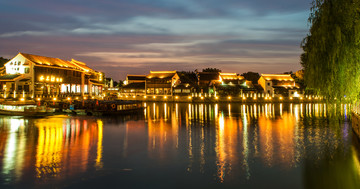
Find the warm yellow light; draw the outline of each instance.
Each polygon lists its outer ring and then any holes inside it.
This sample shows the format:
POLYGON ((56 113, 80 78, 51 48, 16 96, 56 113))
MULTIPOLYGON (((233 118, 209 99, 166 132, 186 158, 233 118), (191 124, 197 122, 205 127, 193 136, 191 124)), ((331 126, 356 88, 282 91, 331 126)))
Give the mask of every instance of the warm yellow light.
POLYGON ((156 97, 157 96, 153 96, 154 100, 156 97))
POLYGON ((256 100, 256 96, 254 96, 253 99, 256 100))
POLYGON ((23 98, 21 98, 20 101, 25 101, 25 99, 23 98))
POLYGON ((95 97, 92 97, 93 100, 95 97))
POLYGON ((279 97, 280 100, 284 99, 282 98, 284 97, 279 97))
POLYGON ((304 99, 302 98, 304 97, 300 97, 300 100, 304 99))
POLYGON ((76 101, 77 100, 80 98, 76 97, 76 101))
POLYGON ((128 98, 127 94, 125 97, 128 98))
POLYGON ((243 99, 244 100, 247 98, 244 96, 243 99))
POLYGON ((310 95, 308 99, 311 100, 311 99, 310 95))
POLYGON ((270 101, 272 98, 273 97, 269 97, 270 101))
POLYGON ((290 100, 294 99, 292 98, 294 97, 290 97, 290 100))
POLYGON ((43 75, 41 76, 40 76, 39 80, 42 81, 45 79, 43 75))
POLYGON ((216 101, 218 98, 219 97, 215 97, 216 101))
POLYGON ((40 101, 42 99, 38 98, 37 97, 37 101, 40 101))
POLYGON ((88 97, 84 97, 84 100, 88 99, 86 98, 88 97))
POLYGON ((176 96, 175 99, 178 99, 180 97, 176 96))
POLYGON ((167 96, 164 96, 164 99, 167 99, 167 96))
POLYGON ((61 83, 63 80, 62 78, 59 79, 61 83))
POLYGON ((136 96, 133 96, 134 99, 136 96))
POLYGON ((205 97, 201 97, 202 101, 204 98, 205 97))
POLYGON ((231 96, 228 96, 229 101, 231 98, 231 96))
POLYGON ((267 98, 269 97, 265 97, 265 100, 269 99, 267 98))
POLYGON ((67 100, 71 100, 70 96, 69 98, 68 96, 67 100))
POLYGON ((188 99, 192 99, 191 95, 190 97, 189 95, 188 99))
POLYGON ((58 100, 56 99, 58 98, 53 98, 54 101, 58 100))
POLYGON ((147 98, 147 96, 145 96, 142 98, 147 98))

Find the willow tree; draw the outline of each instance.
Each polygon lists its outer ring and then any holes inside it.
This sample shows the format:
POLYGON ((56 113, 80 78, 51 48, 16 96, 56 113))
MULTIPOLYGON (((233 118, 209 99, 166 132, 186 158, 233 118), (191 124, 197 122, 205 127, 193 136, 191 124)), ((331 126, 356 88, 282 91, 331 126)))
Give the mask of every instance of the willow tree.
POLYGON ((357 101, 360 96, 360 0, 313 0, 310 16, 308 20, 311 26, 308 36, 302 42, 303 53, 301 56, 301 63, 305 71, 304 79, 307 87, 313 89, 319 94, 324 96, 328 99, 344 99, 344 97, 353 101, 357 101))

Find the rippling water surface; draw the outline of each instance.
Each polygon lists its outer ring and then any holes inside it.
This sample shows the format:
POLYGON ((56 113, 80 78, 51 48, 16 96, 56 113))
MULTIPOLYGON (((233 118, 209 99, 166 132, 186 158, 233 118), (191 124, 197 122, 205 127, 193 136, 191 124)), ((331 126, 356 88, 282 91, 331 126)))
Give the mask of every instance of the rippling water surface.
POLYGON ((0 117, 0 188, 107 188, 111 187, 124 188, 360 188, 360 179, 359 142, 352 133, 348 105, 302 104, 195 104, 147 103, 144 112, 138 115, 113 117, 61 116, 54 116, 38 119, 4 116, 0 117))

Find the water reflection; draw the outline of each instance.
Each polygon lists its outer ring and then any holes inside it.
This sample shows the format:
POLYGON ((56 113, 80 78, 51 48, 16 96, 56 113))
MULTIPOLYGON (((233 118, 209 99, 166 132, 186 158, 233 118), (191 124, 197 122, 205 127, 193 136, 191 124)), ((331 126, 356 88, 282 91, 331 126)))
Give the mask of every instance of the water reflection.
MULTIPOLYGON (((358 144, 352 140, 351 126, 348 121, 350 105, 302 104, 288 103, 238 104, 147 103, 143 114, 136 118, 113 117, 109 118, 55 116, 44 119, 29 119, 18 117, 0 117, 0 165, 1 171, 0 182, 9 184, 18 183, 36 185, 52 182, 66 183, 74 177, 84 178, 86 174, 95 175, 90 178, 104 178, 100 173, 105 170, 113 178, 112 182, 133 180, 146 181, 157 179, 155 172, 164 176, 177 174, 182 179, 187 176, 198 178, 203 181, 206 176, 208 182, 230 186, 240 183, 245 186, 255 186, 251 183, 266 183, 266 179, 270 179, 272 184, 283 182, 284 178, 290 182, 308 188, 324 188, 332 185, 321 184, 324 179, 334 181, 333 185, 345 182, 346 178, 353 178, 347 184, 350 188, 360 186, 360 168, 358 144), (122 170, 133 170, 134 178, 124 174, 122 170), (142 175, 148 175, 146 180, 142 175)), ((283 187, 282 183, 274 186, 283 187)))
POLYGON ((95 162, 97 168, 102 168, 102 121, 89 119, 85 120, 67 118, 63 116, 58 117, 52 117, 47 119, 25 120, 24 118, 0 117, 1 136, 1 144, 5 143, 2 157, 2 176, 6 182, 13 182, 22 178, 31 177, 37 178, 34 182, 43 182, 50 178, 64 178, 85 171, 91 166, 91 162, 95 162), (95 158, 91 159, 91 153, 93 148, 97 149, 95 158), (34 169, 35 174, 32 173, 34 169))
POLYGON ((253 160, 259 158, 266 167, 280 167, 287 170, 297 167, 301 164, 303 159, 310 158, 315 160, 320 157, 323 150, 329 149, 336 151, 343 148, 349 144, 351 128, 340 124, 338 120, 346 121, 349 116, 345 105, 340 108, 335 105, 328 107, 324 104, 301 104, 285 103, 273 104, 182 104, 185 108, 179 108, 179 104, 165 104, 163 110, 158 108, 162 105, 157 104, 147 107, 148 114, 152 114, 153 119, 148 120, 149 136, 149 151, 151 155, 163 158, 169 157, 169 148, 177 148, 179 140, 186 146, 188 163, 187 171, 191 172, 196 171, 203 173, 206 166, 211 163, 216 164, 216 177, 219 182, 223 182, 227 179, 235 179, 233 175, 243 175, 244 180, 250 180, 252 173, 253 160), (213 154, 217 157, 215 162, 208 160, 206 154, 213 154), (185 125, 185 132, 181 132, 181 125, 185 125), (166 116, 172 112, 171 121, 166 116), (215 128, 205 128, 209 125, 215 125, 215 128), (199 169, 194 171, 195 167, 199 169))

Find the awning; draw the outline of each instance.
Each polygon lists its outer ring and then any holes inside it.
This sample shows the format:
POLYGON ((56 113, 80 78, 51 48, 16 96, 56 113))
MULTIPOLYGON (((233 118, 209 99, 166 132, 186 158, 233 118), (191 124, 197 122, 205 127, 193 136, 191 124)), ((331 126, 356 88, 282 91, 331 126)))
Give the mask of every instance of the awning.
POLYGON ((6 75, 0 76, 0 81, 15 81, 16 79, 17 78, 21 76, 22 75, 16 74, 8 74, 6 75))

